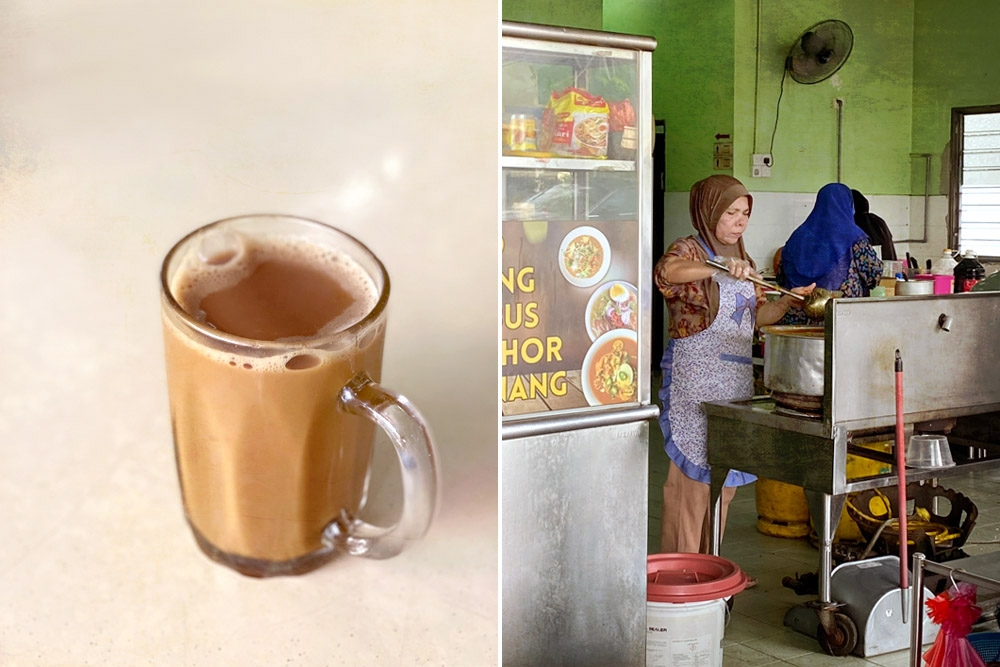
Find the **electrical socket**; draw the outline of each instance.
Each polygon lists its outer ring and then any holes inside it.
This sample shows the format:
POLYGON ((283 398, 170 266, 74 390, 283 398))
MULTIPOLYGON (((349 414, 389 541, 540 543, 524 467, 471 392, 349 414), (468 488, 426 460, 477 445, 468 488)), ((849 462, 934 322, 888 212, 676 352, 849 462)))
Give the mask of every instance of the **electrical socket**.
POLYGON ((751 172, 753 178, 766 178, 771 176, 772 157, 771 154, 752 154, 751 172))

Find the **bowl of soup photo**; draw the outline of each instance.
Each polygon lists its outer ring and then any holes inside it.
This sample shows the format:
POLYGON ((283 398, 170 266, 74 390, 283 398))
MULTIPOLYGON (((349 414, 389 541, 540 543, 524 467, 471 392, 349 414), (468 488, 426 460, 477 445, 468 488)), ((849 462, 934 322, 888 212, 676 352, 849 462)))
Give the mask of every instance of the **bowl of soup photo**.
POLYGON ((636 287, 627 282, 615 280, 607 282, 598 287, 590 297, 585 312, 585 326, 591 342, 607 332, 618 329, 637 330, 638 318, 638 300, 636 287))
POLYGON ((609 122, 606 116, 589 116, 576 123, 574 127, 574 135, 579 146, 577 153, 583 156, 604 157, 607 153, 609 122))
POLYGON ((637 332, 618 328, 603 334, 594 341, 585 356, 581 370, 581 382, 585 397, 591 406, 595 406, 636 402, 639 376, 637 332))
POLYGON ((565 236, 560 245, 558 255, 559 267, 565 279, 572 284, 579 287, 589 287, 598 283, 607 272, 610 265, 611 255, 610 245, 603 233, 593 227, 583 226, 574 229, 565 236))

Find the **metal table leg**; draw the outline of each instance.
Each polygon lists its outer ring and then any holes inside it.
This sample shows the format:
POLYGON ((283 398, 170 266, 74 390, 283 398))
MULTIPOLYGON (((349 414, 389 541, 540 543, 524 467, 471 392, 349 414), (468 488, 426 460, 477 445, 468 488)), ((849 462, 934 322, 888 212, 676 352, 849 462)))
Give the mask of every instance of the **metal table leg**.
POLYGON ((728 476, 729 468, 722 469, 718 466, 714 466, 711 471, 710 494, 710 501, 712 509, 710 513, 710 553, 718 557, 721 551, 722 517, 721 499, 725 481, 728 476))
POLYGON ((925 555, 917 551, 912 557, 911 590, 912 590, 910 619, 911 623, 910 656, 909 664, 913 667, 921 667, 921 660, 923 617, 922 605, 924 600, 923 593, 924 567, 925 555))
POLYGON ((818 521, 817 532, 820 556, 818 577, 819 583, 819 601, 823 603, 831 603, 831 575, 833 567, 833 560, 832 555, 834 535, 846 500, 846 495, 834 495, 812 491, 806 488, 805 493, 811 516, 818 521))
POLYGON ((820 643, 829 654, 836 655, 845 655, 853 650, 856 640, 856 627, 853 640, 845 631, 853 627, 853 622, 838 611, 844 603, 832 600, 831 583, 832 579, 833 559, 832 555, 834 535, 846 500, 846 495, 834 495, 812 491, 805 489, 805 493, 811 516, 818 521, 817 531, 820 555, 818 577, 818 599, 805 605, 815 611, 820 627, 820 643))

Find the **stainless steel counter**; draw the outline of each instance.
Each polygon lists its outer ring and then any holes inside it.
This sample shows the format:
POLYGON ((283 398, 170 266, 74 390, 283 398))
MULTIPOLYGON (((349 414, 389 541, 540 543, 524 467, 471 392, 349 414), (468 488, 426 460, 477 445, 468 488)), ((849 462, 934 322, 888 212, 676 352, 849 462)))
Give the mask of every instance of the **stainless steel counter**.
MULTIPOLYGON (((803 487, 820 541, 819 606, 830 604, 833 535, 848 493, 897 484, 897 472, 848 481, 846 467, 848 453, 877 459, 869 450, 854 446, 861 440, 875 438, 895 440, 895 351, 899 349, 903 360, 904 419, 907 439, 915 426, 934 420, 964 419, 1000 412, 1000 371, 996 359, 995 335, 1000 318, 1000 292, 882 299, 839 299, 828 304, 825 322, 825 356, 823 414, 816 418, 781 415, 770 397, 703 404, 708 418, 708 461, 712 468, 712 499, 717 501, 729 469, 746 471, 762 477, 803 487)), ((949 469, 906 469, 907 482, 944 478, 1000 467, 1000 434, 987 428, 980 437, 959 443, 968 447, 973 456, 957 458, 957 465, 949 469)), ((713 553, 719 553, 718 520, 713 527, 713 553)))

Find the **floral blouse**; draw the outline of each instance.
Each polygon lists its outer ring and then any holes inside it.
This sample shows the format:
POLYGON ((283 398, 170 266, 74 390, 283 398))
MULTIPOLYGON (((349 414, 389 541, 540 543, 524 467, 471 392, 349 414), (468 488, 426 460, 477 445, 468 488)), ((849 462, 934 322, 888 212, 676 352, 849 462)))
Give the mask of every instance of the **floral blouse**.
MULTIPOLYGON (((654 267, 654 281, 664 298, 669 317, 668 331, 670 338, 684 338, 707 329, 713 316, 709 311, 710 307, 703 280, 677 284, 668 283, 663 273, 667 260, 672 256, 701 262, 704 258, 696 236, 689 236, 674 241, 654 267)), ((760 286, 755 286, 756 304, 758 308, 768 300, 760 286)))
MULTIPOLYGON (((847 277, 840 288, 845 297, 857 297, 868 296, 872 288, 877 285, 882 274, 883 266, 882 260, 878 256, 867 237, 863 236, 852 246, 852 260, 847 277)), ((810 320, 800 308, 790 308, 786 314, 778 323, 783 325, 800 324, 819 324, 823 320, 810 320)), ((778 284, 783 282, 779 267, 778 284)))

